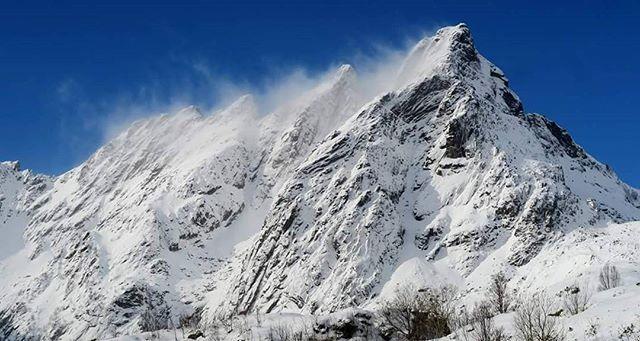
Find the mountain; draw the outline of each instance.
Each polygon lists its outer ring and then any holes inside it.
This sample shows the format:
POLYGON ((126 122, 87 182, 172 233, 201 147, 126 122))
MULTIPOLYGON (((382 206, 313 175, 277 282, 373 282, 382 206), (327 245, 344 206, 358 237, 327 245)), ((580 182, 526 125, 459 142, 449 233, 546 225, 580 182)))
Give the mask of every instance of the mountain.
POLYGON ((191 106, 175 113, 138 121, 79 166, 53 179, 20 170, 14 162, 0 164, 0 232, 9 236, 0 256, 0 338, 9 340, 44 339, 76 340, 112 337, 171 327, 179 317, 202 309, 205 321, 220 312, 253 313, 285 312, 326 314, 352 307, 374 307, 401 285, 433 286, 452 282, 470 299, 480 294, 491 274, 504 270, 512 287, 525 292, 560 287, 581 277, 596 276, 597 268, 608 261, 620 265, 626 282, 638 278, 640 195, 575 143, 566 130, 541 115, 527 114, 503 72, 478 53, 466 24, 444 28, 415 45, 392 81, 396 89, 369 99, 359 90, 356 70, 345 64, 310 91, 262 117, 249 94, 210 116, 191 106), (558 250, 571 254, 580 249, 592 255, 567 266, 558 250), (594 252, 593 240, 600 238, 617 246, 594 252))
MULTIPOLYGON (((434 276, 452 277, 459 283, 482 284, 475 272, 488 267, 512 272, 531 261, 549 242, 575 229, 639 220, 640 210, 637 192, 621 182, 610 169, 586 154, 561 127, 541 116, 524 114, 522 104, 509 88, 504 74, 476 51, 467 26, 461 25, 440 30, 435 37, 420 42, 410 54, 400 75, 419 75, 416 82, 376 99, 361 109, 336 131, 325 138, 296 170, 278 194, 255 241, 240 255, 229 292, 237 300, 231 303, 242 313, 283 309, 313 313, 325 313, 348 307, 367 304, 400 277, 421 267, 434 270, 434 276)), ((213 296, 230 297, 216 292, 213 296)))

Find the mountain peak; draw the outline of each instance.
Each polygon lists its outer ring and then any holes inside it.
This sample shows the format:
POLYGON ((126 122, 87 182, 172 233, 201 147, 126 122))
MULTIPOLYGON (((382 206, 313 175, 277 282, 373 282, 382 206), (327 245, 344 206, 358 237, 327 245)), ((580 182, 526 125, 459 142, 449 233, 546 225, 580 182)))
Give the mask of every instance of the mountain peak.
POLYGON ((442 28, 437 31, 434 36, 426 37, 418 42, 411 50, 405 60, 396 80, 396 85, 400 87, 419 81, 438 72, 451 72, 451 69, 455 69, 454 72, 460 71, 461 67, 465 65, 479 62, 479 58, 472 39, 470 30, 466 24, 462 23, 457 25, 442 28))
POLYGON ((357 76, 354 67, 349 64, 343 64, 336 69, 336 70, 328 79, 323 82, 312 91, 318 92, 319 93, 336 87, 345 86, 352 86, 355 81, 357 76))
POLYGON ((177 115, 182 115, 191 116, 191 115, 199 117, 202 116, 201 109, 194 105, 190 105, 186 107, 181 109, 177 112, 177 115))
POLYGON ((338 79, 348 78, 355 77, 356 73, 355 69, 349 64, 342 64, 337 70, 335 74, 335 78, 338 79))
POLYGON ((217 117, 218 120, 222 120, 233 119, 239 117, 254 117, 258 111, 256 103, 253 96, 249 94, 246 94, 241 96, 237 99, 230 105, 224 109, 218 112, 214 117, 217 117))
POLYGON ((0 166, 2 166, 14 171, 19 172, 21 167, 19 161, 2 161, 1 163, 0 161, 0 166))
POLYGON ((471 32, 467 24, 463 23, 458 24, 453 26, 449 26, 441 28, 436 32, 436 37, 441 37, 450 36, 452 40, 467 41, 471 39, 471 32))

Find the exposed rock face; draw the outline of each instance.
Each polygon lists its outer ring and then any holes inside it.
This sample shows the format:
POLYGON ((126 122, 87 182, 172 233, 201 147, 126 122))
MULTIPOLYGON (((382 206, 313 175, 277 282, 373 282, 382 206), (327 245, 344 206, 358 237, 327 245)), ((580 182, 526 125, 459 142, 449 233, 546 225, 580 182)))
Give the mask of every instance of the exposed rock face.
POLYGON ((177 113, 139 121, 76 168, 54 179, 19 171, 14 163, 0 163, 0 232, 11 227, 24 242, 0 258, 0 339, 87 339, 108 337, 165 327, 180 314, 205 306, 205 317, 221 308, 242 312, 296 311, 318 313, 371 304, 399 281, 434 279, 443 273, 472 290, 482 268, 513 270, 526 266, 551 242, 572 230, 640 219, 639 192, 623 184, 610 169, 590 157, 561 127, 539 115, 525 114, 519 98, 510 90, 504 73, 478 54, 467 26, 461 25, 442 29, 434 37, 423 40, 411 51, 396 79, 397 88, 364 104, 356 88, 355 71, 347 65, 295 103, 259 119, 251 97, 245 95, 223 111, 204 117, 193 106, 177 113))
POLYGON ((25 225, 32 214, 39 208, 41 204, 34 204, 41 195, 50 189, 52 181, 50 177, 33 173, 29 170, 21 170, 19 162, 0 162, 0 235, 2 235, 3 242, 0 248, 0 265, 4 259, 20 249, 24 244, 23 237, 25 225))
MULTIPOLYGON (((0 162, 0 274, 4 280, 15 281, 19 279, 10 271, 13 267, 11 263, 15 253, 22 252, 24 245, 24 239, 25 227, 29 219, 40 206, 39 202, 35 203, 39 197, 49 190, 51 186, 52 179, 46 176, 35 174, 28 170, 21 170, 18 162, 0 162)), ((16 304, 10 309, 4 306, 0 308, 0 339, 9 339, 10 334, 18 338, 28 338, 36 335, 30 334, 28 329, 24 329, 24 322, 20 317, 29 313, 25 304, 16 304)), ((6 294, 4 285, 0 291, 0 296, 4 303, 6 294)))
POLYGON ((508 87, 503 74, 477 53, 465 25, 441 30, 430 42, 422 42, 409 58, 412 72, 422 75, 424 79, 381 97, 362 109, 335 133, 329 135, 301 165, 278 194, 254 243, 240 257, 229 291, 236 299, 234 307, 243 313, 257 310, 265 312, 282 309, 318 313, 366 304, 378 295, 391 273, 408 257, 425 257, 435 262, 444 259, 462 277, 470 275, 490 254, 499 253, 505 267, 524 265, 534 257, 546 243, 569 229, 607 222, 637 220, 640 212, 625 196, 625 186, 600 164, 584 153, 562 128, 538 115, 523 115, 522 105, 508 87), (433 58, 422 61, 424 69, 415 55, 433 58), (592 209, 596 206, 607 205, 607 210, 592 209))

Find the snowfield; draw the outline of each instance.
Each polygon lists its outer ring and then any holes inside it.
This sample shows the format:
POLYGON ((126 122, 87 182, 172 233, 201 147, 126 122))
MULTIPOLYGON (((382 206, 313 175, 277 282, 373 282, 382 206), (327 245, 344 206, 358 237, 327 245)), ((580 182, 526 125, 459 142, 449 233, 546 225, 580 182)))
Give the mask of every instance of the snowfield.
MULTIPOLYGON (((502 71, 477 52, 468 27, 463 24, 442 29, 413 47, 392 81, 393 89, 370 97, 362 91, 355 68, 344 64, 309 92, 262 116, 250 94, 241 97, 228 107, 208 114, 193 107, 136 122, 77 167, 53 178, 21 170, 16 162, 0 162, 0 340, 184 340, 187 336, 226 340, 284 340, 296 331, 329 339, 381 339, 380 311, 406 287, 422 292, 445 286, 457 288, 453 303, 457 312, 486 300, 493 276, 502 272, 514 302, 509 312, 499 313, 490 320, 508 335, 516 336, 515 312, 528 298, 544 295, 552 299, 554 317, 568 340, 609 340, 640 335, 640 194, 575 143, 567 131, 541 115, 527 113, 502 71), (621 279, 614 288, 598 290, 599 274, 605 266, 614 266, 621 279), (572 316, 562 304, 577 292, 588 298, 583 310, 572 316)), ((445 339, 462 339, 454 329, 445 339)))

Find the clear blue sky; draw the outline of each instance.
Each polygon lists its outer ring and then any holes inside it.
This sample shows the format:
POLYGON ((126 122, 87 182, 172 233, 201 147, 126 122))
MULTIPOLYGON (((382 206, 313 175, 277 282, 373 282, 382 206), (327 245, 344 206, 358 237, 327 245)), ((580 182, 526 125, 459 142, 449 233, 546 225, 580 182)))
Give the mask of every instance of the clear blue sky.
POLYGON ((563 125, 587 151, 616 170, 623 180, 640 188, 640 117, 638 111, 640 75, 640 1, 533 1, 516 4, 512 1, 341 1, 337 2, 217 1, 212 5, 205 2, 127 1, 114 0, 100 4, 94 1, 75 2, 61 1, 49 2, 3 1, 0 7, 0 159, 20 160, 24 166, 43 173, 57 174, 69 169, 88 157, 101 143, 103 130, 98 121, 119 102, 143 103, 152 100, 146 89, 153 89, 154 100, 160 101, 187 87, 195 102, 204 103, 211 100, 201 75, 194 72, 193 63, 204 63, 229 79, 258 84, 277 67, 300 64, 311 70, 320 70, 335 62, 348 62, 355 52, 372 50, 372 42, 398 46, 411 37, 439 26, 464 22, 470 25, 478 50, 504 70, 529 112, 543 113, 563 125))

